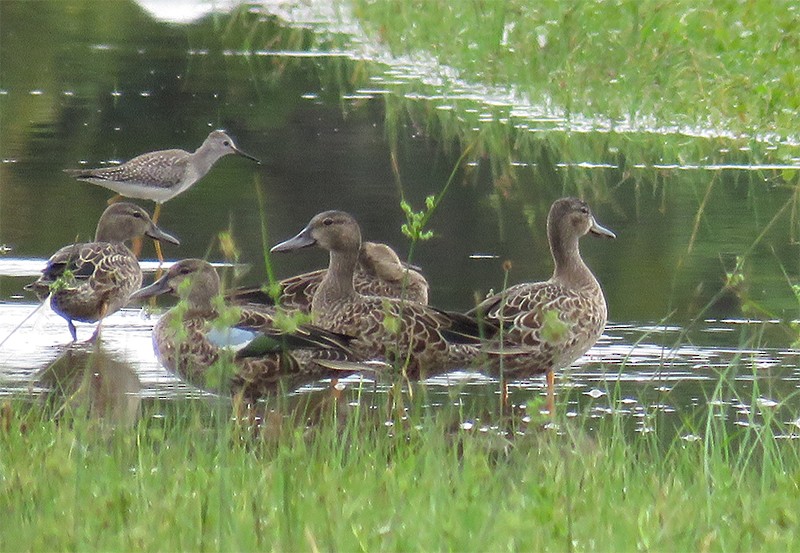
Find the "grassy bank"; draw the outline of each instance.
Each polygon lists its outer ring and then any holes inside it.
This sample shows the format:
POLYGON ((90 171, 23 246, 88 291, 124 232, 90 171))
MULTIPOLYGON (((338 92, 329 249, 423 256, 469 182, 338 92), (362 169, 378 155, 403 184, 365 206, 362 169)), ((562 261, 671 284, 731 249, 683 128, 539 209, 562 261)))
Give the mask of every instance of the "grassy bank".
POLYGON ((535 103, 549 106, 561 113, 631 123, 635 126, 680 126, 722 129, 737 132, 797 137, 800 115, 796 62, 800 52, 798 7, 792 2, 765 3, 728 1, 699 3, 685 0, 670 3, 628 0, 598 3, 530 2, 519 0, 479 2, 451 2, 371 0, 351 0, 355 14, 369 33, 389 46, 394 55, 427 53, 459 71, 465 80, 504 87, 512 87, 535 103))
POLYGON ((0 435, 0 550, 36 550, 460 550, 615 550, 790 550, 798 548, 798 498, 800 494, 800 457, 794 440, 775 440, 769 423, 732 434, 711 415, 702 440, 668 439, 666 448, 659 445, 659 432, 633 436, 623 431, 621 415, 597 433, 586 434, 575 421, 559 423, 560 433, 534 424, 509 438, 460 424, 456 415, 409 405, 408 420, 389 427, 371 409, 354 409, 344 415, 329 407, 314 426, 267 423, 268 430, 255 431, 231 420, 229 403, 149 404, 134 429, 111 431, 100 422, 72 413, 54 422, 44 413, 15 402, 5 404, 0 435))

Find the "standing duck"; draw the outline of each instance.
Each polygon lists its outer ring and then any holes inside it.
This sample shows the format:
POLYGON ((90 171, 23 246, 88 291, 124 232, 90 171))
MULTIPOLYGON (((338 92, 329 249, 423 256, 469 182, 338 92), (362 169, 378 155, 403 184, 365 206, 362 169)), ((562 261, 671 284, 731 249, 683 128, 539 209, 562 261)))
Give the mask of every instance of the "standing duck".
MULTIPOLYGON (((159 241, 166 241, 178 245, 179 241, 156 226, 146 211, 133 203, 121 202, 109 206, 99 219, 94 241, 65 246, 52 255, 38 280, 26 286, 27 290, 32 290, 43 300, 49 295, 52 309, 66 320, 73 340, 77 340, 76 329, 73 321, 96 322, 115 312, 127 304, 132 293, 140 288, 142 280, 142 273, 137 258, 124 243, 140 236, 147 236, 159 241)), ((93 336, 98 334, 100 325, 93 336)))
POLYGON ((487 298, 467 314, 489 323, 506 329, 502 341, 491 341, 482 349, 489 357, 489 373, 498 374, 502 371, 503 379, 524 377, 534 374, 547 373, 547 409, 554 414, 554 370, 570 365, 594 345, 603 332, 607 319, 607 305, 601 286, 581 257, 578 240, 587 234, 610 238, 616 238, 614 233, 598 224, 586 202, 571 196, 554 201, 550 209, 547 221, 548 240, 555 267, 553 275, 548 281, 518 284, 487 298))
MULTIPOLYGON (((427 305, 429 286, 427 280, 416 270, 404 264, 393 249, 386 244, 371 242, 363 242, 360 249, 354 279, 354 289, 364 295, 399 298, 427 305)), ((281 293, 279 297, 279 304, 287 309, 295 309, 306 313, 310 312, 312 299, 327 270, 321 269, 280 280, 281 293)), ((273 299, 264 288, 249 288, 245 287, 228 291, 225 296, 227 301, 239 305, 252 305, 256 307, 273 304, 273 299)))
POLYGON ((354 359, 348 347, 349 338, 308 325, 288 323, 292 328, 284 331, 279 328, 274 311, 252 310, 226 305, 220 294, 220 279, 214 267, 201 259, 185 259, 175 264, 157 281, 133 294, 132 299, 141 299, 168 293, 179 296, 183 301, 163 315, 153 329, 153 342, 157 357, 164 367, 199 387, 239 394, 252 399, 277 391, 283 384, 288 390, 326 377, 342 375, 341 365, 346 363, 351 373, 354 359), (228 366, 230 373, 212 372, 215 367, 223 371, 228 366), (227 354, 229 365, 218 364, 227 354), (232 350, 244 345, 234 356, 232 350))
POLYGON ((352 216, 342 211, 326 211, 315 216, 301 232, 294 237, 273 247, 272 252, 286 252, 314 245, 329 251, 329 266, 314 294, 311 304, 311 313, 314 323, 326 329, 354 337, 349 346, 361 359, 386 361, 404 369, 409 378, 423 378, 468 364, 478 354, 480 341, 477 323, 469 317, 452 315, 418 303, 399 299, 364 295, 354 288, 354 274, 358 265, 361 246, 361 232, 358 224, 352 216))

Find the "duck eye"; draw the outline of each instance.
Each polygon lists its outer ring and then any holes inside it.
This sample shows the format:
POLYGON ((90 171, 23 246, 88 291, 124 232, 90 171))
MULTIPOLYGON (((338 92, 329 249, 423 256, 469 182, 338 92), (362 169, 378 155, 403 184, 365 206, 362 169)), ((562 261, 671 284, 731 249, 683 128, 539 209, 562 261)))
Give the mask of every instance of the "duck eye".
POLYGON ((136 218, 142 218, 142 213, 138 211, 134 211, 132 214, 133 217, 136 218))
POLYGON ((230 142, 226 140, 226 141, 223 142, 223 145, 226 146, 230 146, 230 142))
POLYGON ((588 216, 589 212, 589 208, 586 206, 582 206, 580 210, 582 212, 580 213, 587 214, 588 216))
POLYGON ((332 225, 333 224, 333 220, 331 218, 327 218, 323 220, 323 225, 328 226, 332 225))

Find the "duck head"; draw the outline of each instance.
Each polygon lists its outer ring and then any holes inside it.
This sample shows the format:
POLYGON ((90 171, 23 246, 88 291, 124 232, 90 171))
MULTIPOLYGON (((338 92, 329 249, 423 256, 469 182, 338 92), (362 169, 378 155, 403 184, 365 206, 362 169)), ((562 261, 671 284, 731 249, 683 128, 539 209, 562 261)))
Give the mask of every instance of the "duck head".
POLYGON ((361 235, 359 225, 351 215, 341 211, 326 211, 313 217, 306 227, 294 237, 278 244, 271 249, 272 252, 287 252, 315 245, 332 252, 357 252, 361 245, 361 235))
POLYGON ((142 208, 135 204, 128 202, 118 202, 107 207, 98 222, 95 238, 96 242, 123 242, 143 236, 147 236, 156 240, 168 242, 179 245, 178 239, 159 228, 152 220, 149 214, 142 208))
POLYGON ((168 293, 175 295, 187 301, 191 306, 204 307, 210 305, 212 298, 219 294, 220 286, 219 276, 213 266, 203 259, 186 259, 173 264, 163 276, 150 285, 139 290, 131 296, 131 300, 148 298, 168 293))

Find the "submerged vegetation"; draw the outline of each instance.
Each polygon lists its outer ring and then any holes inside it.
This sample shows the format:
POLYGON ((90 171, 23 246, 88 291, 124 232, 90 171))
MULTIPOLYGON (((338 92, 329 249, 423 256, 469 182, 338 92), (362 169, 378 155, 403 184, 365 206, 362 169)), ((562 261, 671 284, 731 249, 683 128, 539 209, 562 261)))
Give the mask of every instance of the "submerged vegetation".
MULTIPOLYGON (((408 124, 437 138, 445 148, 455 143, 457 151, 472 148, 471 165, 477 171, 489 164, 498 195, 527 199, 524 188, 544 182, 561 183, 562 189, 608 203, 614 190, 626 190, 640 198, 649 193, 663 198, 663 210, 669 203, 659 185, 663 174, 688 169, 708 169, 706 182, 730 178, 723 169, 763 165, 761 170, 733 178, 785 188, 791 203, 790 240, 800 241, 798 158, 800 111, 795 61, 800 54, 798 6, 788 2, 779 7, 750 2, 668 3, 626 1, 597 3, 501 1, 495 2, 395 2, 383 0, 352 0, 345 3, 369 35, 413 67, 415 60, 437 85, 428 87, 412 82, 396 86, 401 94, 386 96, 387 130, 391 138, 408 124)), ((702 220, 707 197, 699 206, 698 220, 702 220)))

